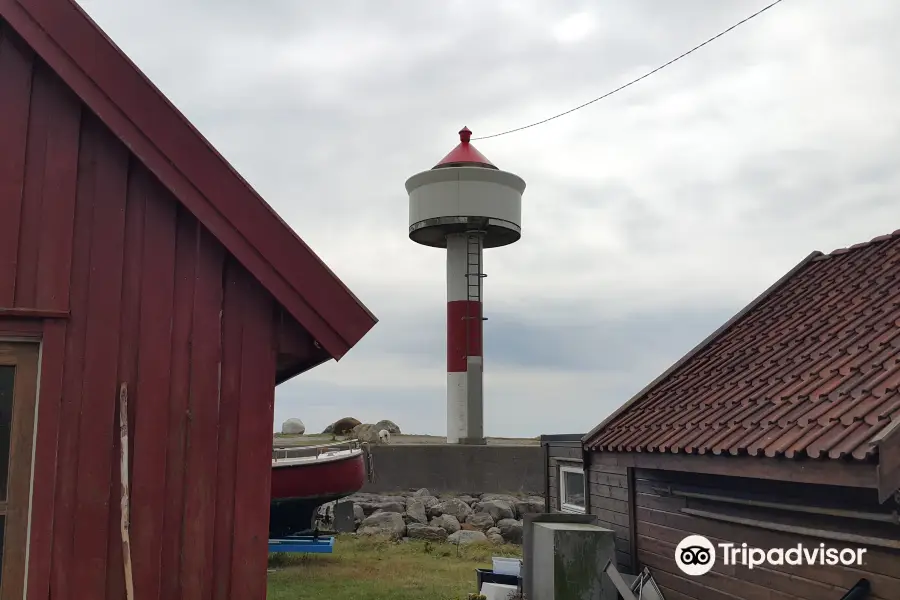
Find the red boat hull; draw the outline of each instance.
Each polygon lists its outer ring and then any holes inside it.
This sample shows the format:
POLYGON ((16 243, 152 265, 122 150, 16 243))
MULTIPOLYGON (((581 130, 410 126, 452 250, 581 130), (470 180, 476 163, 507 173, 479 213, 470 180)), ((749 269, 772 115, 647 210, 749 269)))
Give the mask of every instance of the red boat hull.
POLYGON ((361 453, 306 462, 292 463, 289 459, 273 463, 272 473, 269 536, 275 538, 314 530, 314 515, 317 508, 323 504, 348 496, 360 490, 366 481, 365 454, 361 453))
POLYGON ((362 488, 366 480, 364 456, 361 452, 356 455, 318 462, 290 464, 286 459, 281 467, 277 462, 273 464, 271 484, 271 497, 273 501, 300 498, 314 497, 338 494, 350 495, 362 488))

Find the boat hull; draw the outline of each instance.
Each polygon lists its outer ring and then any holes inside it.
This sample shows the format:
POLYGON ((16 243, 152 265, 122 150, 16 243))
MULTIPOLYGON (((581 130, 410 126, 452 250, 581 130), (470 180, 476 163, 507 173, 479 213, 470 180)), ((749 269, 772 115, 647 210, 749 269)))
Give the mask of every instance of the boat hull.
POLYGON ((286 460, 273 462, 271 492, 269 536, 273 538, 314 531, 314 518, 316 509, 323 504, 348 496, 360 490, 366 481, 365 453, 358 451, 332 457, 321 457, 317 460, 301 461, 286 460))

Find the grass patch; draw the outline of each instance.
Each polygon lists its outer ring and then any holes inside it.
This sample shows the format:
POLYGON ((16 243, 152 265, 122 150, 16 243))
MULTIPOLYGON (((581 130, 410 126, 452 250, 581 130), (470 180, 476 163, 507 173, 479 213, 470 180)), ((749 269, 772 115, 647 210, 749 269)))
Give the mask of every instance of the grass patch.
POLYGON ((418 541, 394 542, 381 538, 346 536, 337 536, 333 554, 271 554, 269 566, 277 571, 268 575, 268 600, 447 600, 465 599, 468 593, 476 591, 475 568, 491 568, 491 556, 522 557, 521 547, 513 545, 498 546, 479 544, 458 547, 452 544, 418 541))

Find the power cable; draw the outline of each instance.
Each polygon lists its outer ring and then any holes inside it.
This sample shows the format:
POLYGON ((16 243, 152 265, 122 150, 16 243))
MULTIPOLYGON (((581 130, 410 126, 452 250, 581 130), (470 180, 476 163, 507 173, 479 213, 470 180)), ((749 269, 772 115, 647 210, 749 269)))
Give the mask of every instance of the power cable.
POLYGON ((599 97, 566 111, 534 123, 495 134, 471 138, 472 141, 492 138, 516 132, 543 124, 574 112, 606 98, 658 72, 728 33, 743 24, 758 16, 784 0, 777 0, 721 32, 664 64, 629 82, 599 97))

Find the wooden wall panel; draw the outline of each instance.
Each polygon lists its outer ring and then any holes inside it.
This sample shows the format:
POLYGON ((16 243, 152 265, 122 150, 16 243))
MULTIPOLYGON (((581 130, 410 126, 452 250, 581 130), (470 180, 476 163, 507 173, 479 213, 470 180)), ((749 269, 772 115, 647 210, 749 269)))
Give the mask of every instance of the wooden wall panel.
MULTIPOLYGON (((640 560, 652 569, 659 584, 697 598, 798 599, 809 600, 832 597, 838 598, 861 578, 868 578, 872 584, 872 599, 900 598, 900 553, 869 546, 866 555, 867 564, 862 568, 839 566, 761 566, 751 570, 741 566, 725 565, 719 560, 709 576, 686 578, 674 563, 674 548, 686 535, 704 535, 714 543, 729 542, 763 548, 792 547, 800 543, 813 548, 824 542, 827 547, 855 547, 856 544, 831 541, 701 518, 681 512, 685 508, 695 508, 772 523, 782 522, 827 530, 866 530, 868 523, 838 523, 846 520, 752 507, 739 507, 731 504, 671 495, 672 491, 684 491, 736 498, 764 495, 776 487, 778 492, 768 499, 776 502, 792 492, 782 486, 768 486, 761 481, 751 490, 725 478, 678 473, 638 470, 636 476, 637 549, 640 560)), ((843 495, 813 490, 806 486, 798 486, 793 493, 819 498, 819 503, 834 503, 842 497, 848 501, 845 508, 861 510, 860 501, 853 501, 852 489, 843 495)), ((886 536, 900 540, 900 531, 893 525, 876 526, 886 536)), ((816 506, 810 500, 806 506, 816 506)))
POLYGON ((241 267, 232 260, 227 260, 225 268, 225 283, 222 322, 222 345, 223 349, 221 383, 219 433, 219 457, 217 475, 217 488, 215 512, 215 521, 213 589, 212 600, 226 600, 230 597, 233 556, 237 453, 239 426, 239 413, 241 406, 241 386, 244 316, 247 298, 242 292, 244 281, 241 267))
POLYGON ((173 312, 174 308, 176 236, 176 203, 142 166, 132 169, 133 193, 145 196, 145 230, 141 273, 140 342, 135 403, 134 450, 131 494, 142 501, 133 504, 131 510, 131 542, 135 589, 141 591, 142 597, 152 600, 160 600, 162 537, 166 500, 166 465, 169 418, 169 402, 173 312))
POLYGON ((179 208, 177 231, 171 361, 171 386, 169 396, 169 414, 166 481, 166 504, 162 537, 161 598, 179 598, 180 580, 184 491, 184 478, 185 442, 188 414, 190 383, 190 347, 194 291, 196 276, 196 250, 198 226, 185 210, 179 208))
POLYGON ((232 567, 231 597, 262 600, 266 594, 265 585, 266 579, 268 514, 271 479, 271 453, 274 400, 274 378, 276 359, 274 347, 273 323, 274 307, 251 283, 249 276, 245 274, 239 289, 246 295, 246 303, 255 308, 244 313, 242 352, 241 394, 239 413, 239 428, 236 476, 238 482, 255 481, 253 486, 238 484, 234 496, 234 533, 232 567), (264 309, 267 303, 269 308, 267 316, 264 309), (265 377, 264 373, 272 373, 271 378, 265 377))
POLYGON ((184 529, 183 536, 181 576, 181 590, 184 598, 209 598, 212 590, 213 553, 218 455, 219 387, 221 352, 221 321, 224 254, 222 247, 208 232, 200 229, 197 243, 196 278, 193 308, 190 391, 188 409, 190 416, 187 429, 185 465, 184 529))
POLYGON ((78 153, 81 124, 81 105, 77 98, 49 69, 42 65, 36 74, 36 81, 46 81, 50 92, 48 106, 51 113, 45 143, 45 152, 40 219, 40 228, 37 233, 39 250, 37 259, 34 306, 39 309, 64 312, 69 310, 72 251, 78 168, 78 153))
POLYGON ((84 134, 87 144, 93 145, 97 168, 92 172, 94 198, 92 216, 94 234, 90 239, 90 270, 85 273, 74 273, 72 277, 87 279, 88 295, 85 314, 78 316, 86 319, 86 339, 82 388, 82 417, 79 422, 76 497, 77 516, 74 529, 73 586, 77 598, 103 598, 106 588, 106 563, 110 506, 109 495, 113 445, 116 430, 115 415, 118 398, 117 370, 119 349, 128 165, 128 152, 97 120, 85 118, 84 134))
POLYGON ((39 76, 43 66, 37 63, 33 78, 30 101, 21 207, 18 225, 18 248, 16 258, 14 307, 35 307, 37 269, 39 250, 43 193, 45 182, 47 138, 51 127, 53 95, 54 91, 48 76, 39 76))
POLYGON ((604 462, 599 454, 590 454, 590 460, 587 471, 587 481, 590 512, 597 516, 600 525, 616 532, 617 566, 622 572, 633 573, 638 570, 635 562, 632 520, 630 516, 628 476, 626 469, 604 462))
MULTIPOLYGON (((140 320, 142 296, 141 291, 145 227, 146 198, 138 189, 139 181, 130 171, 126 199, 123 271, 117 382, 121 386, 125 386, 128 397, 129 462, 133 465, 135 424, 134 420, 135 408, 138 402, 137 385, 138 352, 140 344, 140 320)), ((121 510, 120 435, 114 435, 111 451, 111 469, 109 493, 109 516, 107 550, 107 600, 124 600, 124 568, 120 528, 121 510)), ((118 397, 113 409, 115 425, 119 423, 119 404, 118 397)), ((129 467, 127 473, 132 473, 133 469, 129 467)), ((130 168, 135 169, 133 161, 130 168)))
POLYGON ((16 275, 26 159, 26 154, 32 81, 33 52, 13 32, 0 22, 0 79, 3 83, 0 87, 0 138, 3 142, 0 146, 0 196, 3 200, 3 217, 0 221, 0 307, 10 307, 14 306, 16 275))
POLYGON ((79 424, 82 412, 82 381, 85 363, 85 352, 87 343, 88 279, 85 275, 91 268, 91 238, 93 231, 94 184, 97 152, 93 132, 82 132, 79 145, 74 226, 77 235, 73 241, 70 288, 70 309, 72 316, 67 325, 63 389, 61 403, 56 480, 56 494, 53 514, 47 516, 54 520, 50 591, 53 600, 67 600, 74 597, 72 562, 74 553, 74 533, 76 504, 76 481, 79 440, 79 424))

